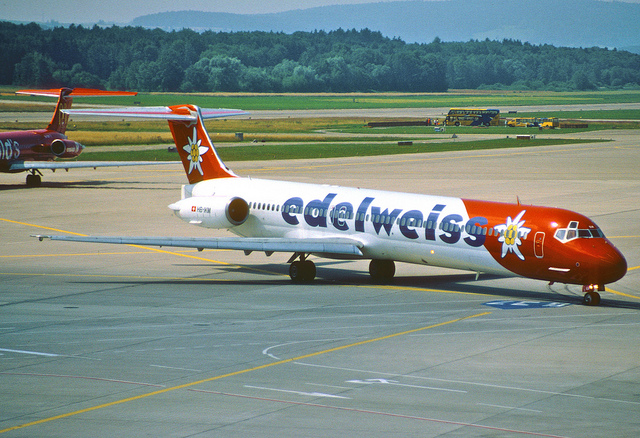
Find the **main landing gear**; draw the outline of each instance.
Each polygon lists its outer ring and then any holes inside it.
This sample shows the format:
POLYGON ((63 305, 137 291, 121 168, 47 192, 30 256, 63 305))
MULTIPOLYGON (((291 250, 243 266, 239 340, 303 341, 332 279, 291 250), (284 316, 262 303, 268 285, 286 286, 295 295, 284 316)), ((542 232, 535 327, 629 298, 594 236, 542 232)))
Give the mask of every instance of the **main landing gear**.
POLYGON ((307 283, 313 281, 316 275, 316 268, 315 264, 311 261, 306 259, 306 255, 295 253, 290 260, 289 276, 292 280, 297 283, 307 283), (295 260, 299 256, 301 260, 295 260))
POLYGON ((395 274, 395 264, 393 260, 383 260, 373 259, 370 263, 369 268, 369 272, 372 279, 377 282, 388 282, 392 280, 395 274))
POLYGON ((295 261, 291 263, 289 271, 290 278, 295 282, 300 283, 307 283, 313 281, 316 275, 316 269, 315 265, 312 261, 306 260, 302 260, 298 261, 295 261))
MULTIPOLYGON (((289 271, 289 275, 292 280, 297 283, 308 283, 314 280, 316 273, 316 267, 314 263, 306 258, 308 255, 301 253, 295 253, 289 260, 290 266, 289 271)), ((391 281, 395 274, 395 263, 391 260, 379 260, 375 259, 370 261, 369 270, 370 276, 374 281, 383 283, 391 281)))
POLYGON ((26 179, 26 183, 27 187, 40 187, 42 182, 41 177, 42 174, 36 169, 32 169, 30 174, 27 175, 26 179))
POLYGON ((604 285, 598 285, 600 286, 592 285, 586 285, 582 287, 585 294, 583 298, 583 304, 589 306, 596 306, 600 304, 600 295, 596 290, 596 286, 598 291, 604 291, 604 285))

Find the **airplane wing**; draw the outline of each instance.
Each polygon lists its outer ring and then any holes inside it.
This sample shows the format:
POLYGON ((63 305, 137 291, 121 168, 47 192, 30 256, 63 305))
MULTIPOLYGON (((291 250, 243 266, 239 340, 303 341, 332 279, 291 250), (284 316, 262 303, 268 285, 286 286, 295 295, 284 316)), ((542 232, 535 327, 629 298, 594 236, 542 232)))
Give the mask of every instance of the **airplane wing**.
POLYGON ((152 165, 181 164, 179 161, 72 161, 68 162, 58 161, 16 161, 9 164, 9 171, 19 171, 48 169, 53 170, 61 169, 84 168, 111 167, 131 166, 152 165))
POLYGON ((83 236, 51 235, 33 235, 41 241, 47 239, 61 241, 118 244, 196 248, 200 250, 205 249, 218 249, 241 250, 246 252, 257 251, 269 253, 274 252, 283 252, 329 254, 335 254, 357 256, 363 256, 361 249, 364 245, 356 240, 341 238, 318 238, 302 239, 280 238, 248 238, 238 237, 216 238, 170 237, 83 236))
MULTIPOLYGON (((139 118, 183 120, 187 121, 196 119, 196 115, 184 110, 183 114, 176 113, 171 107, 127 107, 121 108, 116 108, 71 109, 63 109, 62 112, 71 115, 111 116, 112 117, 135 117, 139 118)), ((201 108, 202 119, 220 118, 243 115, 248 115, 246 111, 231 109, 213 109, 201 108)))

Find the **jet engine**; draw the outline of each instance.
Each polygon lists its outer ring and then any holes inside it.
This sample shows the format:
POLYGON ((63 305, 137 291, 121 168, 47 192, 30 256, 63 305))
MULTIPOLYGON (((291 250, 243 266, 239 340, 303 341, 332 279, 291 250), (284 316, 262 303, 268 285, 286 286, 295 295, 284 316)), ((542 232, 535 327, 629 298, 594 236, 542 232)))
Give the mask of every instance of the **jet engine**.
POLYGON ((249 216, 249 205, 245 200, 239 197, 233 197, 214 196, 210 197, 192 197, 183 199, 170 205, 169 208, 173 210, 176 215, 187 222, 209 228, 229 228, 243 224, 249 216))
POLYGON ((72 158, 76 157, 83 151, 84 147, 83 145, 77 142, 71 140, 63 139, 55 139, 51 144, 50 149, 53 154, 60 158, 72 158))

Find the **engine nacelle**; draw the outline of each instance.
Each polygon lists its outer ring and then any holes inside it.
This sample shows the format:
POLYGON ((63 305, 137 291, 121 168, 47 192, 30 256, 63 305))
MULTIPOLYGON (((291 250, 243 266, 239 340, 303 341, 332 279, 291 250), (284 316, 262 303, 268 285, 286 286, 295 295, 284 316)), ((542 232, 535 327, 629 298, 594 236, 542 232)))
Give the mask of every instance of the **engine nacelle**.
POLYGON ((84 147, 83 145, 77 142, 71 140, 65 139, 57 139, 52 142, 50 147, 51 153, 60 158, 73 158, 78 156, 83 151, 84 147))
POLYGON ((239 197, 231 197, 213 196, 211 197, 192 197, 183 199, 168 206, 178 217, 190 223, 200 225, 207 228, 229 228, 243 224, 249 216, 249 205, 245 200, 239 197))

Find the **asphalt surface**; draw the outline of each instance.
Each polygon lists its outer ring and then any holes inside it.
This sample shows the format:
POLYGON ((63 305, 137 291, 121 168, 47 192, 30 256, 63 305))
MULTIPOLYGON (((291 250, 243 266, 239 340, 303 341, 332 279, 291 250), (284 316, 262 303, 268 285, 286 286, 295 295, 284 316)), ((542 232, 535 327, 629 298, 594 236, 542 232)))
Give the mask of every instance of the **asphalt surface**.
POLYGON ((225 251, 198 251, 37 241, 30 234, 80 234, 202 236, 226 234, 191 226, 174 217, 167 205, 178 199, 185 176, 181 168, 106 169, 45 173, 41 189, 24 188, 24 174, 0 176, 0 435, 11 437, 111 437, 115 436, 202 437, 262 436, 267 437, 515 437, 519 436, 636 437, 640 428, 640 250, 640 171, 640 144, 637 130, 594 133, 613 142, 564 146, 344 159, 227 163, 238 175, 337 184, 484 199, 565 207, 591 216, 628 259, 628 275, 608 288, 599 307, 582 306, 580 288, 524 279, 479 278, 465 272, 401 264, 392 285, 375 285, 368 280, 367 263, 317 259, 318 279, 311 285, 293 285, 288 278, 287 254, 271 255, 225 251))

